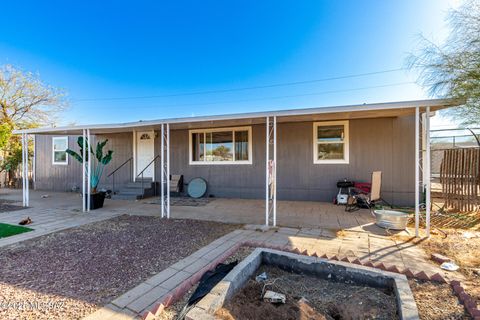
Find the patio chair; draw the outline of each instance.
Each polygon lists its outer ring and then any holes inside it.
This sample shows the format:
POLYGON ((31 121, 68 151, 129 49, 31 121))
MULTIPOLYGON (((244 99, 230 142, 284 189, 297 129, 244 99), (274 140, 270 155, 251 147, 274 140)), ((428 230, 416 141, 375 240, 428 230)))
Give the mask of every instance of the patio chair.
POLYGON ((381 181, 382 171, 375 171, 372 173, 371 184, 371 189, 369 193, 367 193, 360 189, 356 188, 352 188, 351 193, 348 198, 346 206, 345 211, 350 212, 355 211, 361 208, 362 204, 371 210, 375 205, 375 204, 381 201, 386 202, 382 199, 380 194, 381 186, 381 181))
POLYGON ((178 175, 174 174, 170 176, 170 189, 171 195, 175 196, 179 196, 183 190, 183 175, 178 175))

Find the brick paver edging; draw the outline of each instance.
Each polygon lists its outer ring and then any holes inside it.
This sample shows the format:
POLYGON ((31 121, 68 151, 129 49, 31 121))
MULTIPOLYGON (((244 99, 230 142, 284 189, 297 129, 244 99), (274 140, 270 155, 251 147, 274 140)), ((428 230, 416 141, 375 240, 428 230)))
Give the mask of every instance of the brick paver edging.
MULTIPOLYGON (((316 252, 301 251, 297 248, 290 245, 283 246, 279 245, 273 245, 263 241, 263 242, 247 240, 239 242, 234 246, 215 259, 209 264, 184 281, 179 285, 168 295, 156 304, 154 308, 143 315, 143 320, 154 320, 162 313, 164 309, 171 305, 181 298, 190 288, 198 282, 205 272, 212 270, 219 264, 235 253, 240 247, 245 246, 255 248, 260 247, 279 250, 289 252, 331 260, 341 261, 396 273, 403 274, 408 278, 414 278, 419 280, 436 282, 441 283, 448 283, 441 274, 437 273, 429 275, 423 271, 415 272, 410 269, 406 269, 393 265, 387 265, 383 263, 373 263, 370 261, 363 262, 357 258, 343 257, 324 254, 319 256, 316 252)), ((454 292, 467 311, 474 320, 480 320, 480 311, 472 297, 465 292, 459 281, 453 280, 450 283, 454 292)))

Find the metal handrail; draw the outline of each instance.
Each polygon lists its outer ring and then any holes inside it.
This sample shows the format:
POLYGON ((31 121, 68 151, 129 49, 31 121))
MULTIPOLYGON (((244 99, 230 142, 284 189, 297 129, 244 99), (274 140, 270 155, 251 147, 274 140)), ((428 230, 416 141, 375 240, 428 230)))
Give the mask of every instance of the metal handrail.
MULTIPOLYGON (((128 159, 107 176, 108 179, 110 176, 114 176, 112 178, 112 194, 115 194, 115 173, 125 165, 129 162, 133 160, 133 157, 131 157, 128 159)), ((129 167, 131 167, 130 169, 132 172, 132 166, 129 167)))
POLYGON ((115 173, 120 169, 127 163, 132 160, 133 160, 133 157, 131 157, 128 159, 118 167, 112 172, 108 175, 106 176, 109 177, 115 173))
MULTIPOLYGON (((145 193, 144 184, 144 171, 153 163, 159 158, 160 158, 160 155, 158 155, 154 157, 144 168, 136 177, 137 179, 140 175, 141 177, 142 195, 142 200, 144 197, 144 191, 145 193)), ((154 195, 156 195, 156 183, 154 183, 154 195)), ((154 179, 155 178, 151 179, 154 180, 154 179)))

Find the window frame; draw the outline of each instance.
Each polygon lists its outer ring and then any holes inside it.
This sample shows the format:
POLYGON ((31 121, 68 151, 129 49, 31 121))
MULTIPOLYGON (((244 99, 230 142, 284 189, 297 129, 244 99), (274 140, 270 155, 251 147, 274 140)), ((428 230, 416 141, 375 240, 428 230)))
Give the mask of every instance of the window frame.
POLYGON ((56 137, 52 137, 52 165, 68 165, 68 153, 66 153, 66 151, 69 147, 69 140, 68 136, 54 136, 56 137), (60 151, 64 151, 66 154, 66 158, 65 162, 59 162, 55 161, 55 152, 59 152, 60 151), (55 140, 66 140, 66 149, 64 150, 55 150, 55 140))
MULTIPOLYGON (((329 121, 313 122, 313 164, 349 164, 349 120, 342 120, 340 121, 329 121), (318 142, 318 127, 329 126, 332 125, 343 125, 344 129, 344 137, 343 141, 344 149, 344 159, 330 159, 324 160, 318 159, 318 144, 329 144, 329 142, 318 142)), ((331 144, 337 143, 339 142, 331 142, 331 144)))
POLYGON ((243 126, 241 127, 231 127, 213 128, 197 129, 189 130, 189 165, 250 165, 253 163, 252 144, 252 131, 251 126, 243 126), (192 136, 196 133, 204 133, 204 142, 206 142, 206 133, 217 132, 224 132, 227 131, 232 131, 233 158, 235 159, 235 131, 248 131, 248 160, 219 161, 207 161, 206 159, 202 161, 193 161, 193 147, 192 143, 193 141, 192 136))

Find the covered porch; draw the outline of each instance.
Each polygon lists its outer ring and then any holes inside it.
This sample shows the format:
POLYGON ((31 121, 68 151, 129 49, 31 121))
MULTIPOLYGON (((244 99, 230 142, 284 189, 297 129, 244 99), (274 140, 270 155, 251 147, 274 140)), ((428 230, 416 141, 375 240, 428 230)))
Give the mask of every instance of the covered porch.
MULTIPOLYGON (((50 231, 67 226, 73 226, 77 220, 81 223, 106 219, 123 214, 160 216, 159 197, 147 198, 139 201, 119 200, 106 199, 104 208, 93 211, 87 215, 81 211, 78 202, 81 196, 77 193, 67 192, 49 192, 32 190, 30 194, 30 207, 26 210, 22 210, 0 213, 0 222, 15 224, 27 216, 31 217, 32 221, 31 227, 40 231, 50 231)), ((351 213, 345 212, 344 207, 330 203, 309 201, 277 201, 277 226, 282 227, 316 229, 326 230, 324 234, 334 237, 336 231, 342 230, 361 231, 377 233, 382 231, 374 226, 374 220, 369 211, 364 209, 351 213)), ((192 219, 212 221, 235 224, 264 225, 265 201, 260 199, 206 198, 198 202, 187 201, 183 198, 171 197, 170 218, 179 219, 192 219)), ((22 190, 8 189, 2 189, 1 199, 11 201, 13 205, 22 205, 22 190)), ((26 236, 30 236, 27 232, 26 236)))
MULTIPOLYGON (((333 230, 349 230, 368 231, 372 226, 374 219, 368 210, 360 210, 353 213, 345 212, 344 207, 324 202, 302 201, 277 201, 277 226, 297 228, 321 228, 333 230)), ((265 201, 257 199, 233 199, 217 198, 203 205, 195 206, 176 204, 171 207, 171 217, 174 218, 207 220, 232 223, 261 225, 265 224, 264 216, 265 210, 265 201)), ((172 198, 174 202, 176 198, 172 198)))
MULTIPOLYGON (((385 171, 385 180, 382 186, 382 192, 390 201, 414 204, 418 223, 420 200, 420 189, 426 189, 427 235, 429 230, 430 188, 429 163, 429 119, 432 112, 452 105, 452 101, 436 100, 417 101, 265 112, 246 114, 185 118, 117 124, 21 130, 24 145, 35 135, 80 135, 89 140, 121 134, 133 137, 130 153, 120 166, 111 169, 115 171, 133 161, 133 172, 126 175, 134 180, 144 178, 144 174, 149 173, 153 182, 158 185, 160 197, 156 207, 157 213, 164 217, 207 219, 273 226, 282 225, 296 227, 306 225, 342 229, 362 226, 373 221, 367 212, 345 213, 343 207, 328 204, 336 193, 335 182, 346 177, 368 181, 372 171, 378 170, 385 171), (228 129, 234 138, 237 127, 248 132, 246 158, 236 163, 196 163, 192 141, 198 131, 205 133, 228 129), (216 199, 203 206, 171 206, 170 174, 186 175, 190 179, 196 176, 207 176, 207 182, 216 199), (314 134, 320 122, 326 125, 344 123, 339 144, 343 144, 341 161, 319 161, 317 153, 328 151, 329 137, 321 139, 314 134), (144 169, 139 166, 139 147, 136 143, 147 131, 157 140, 150 146, 151 160, 143 159, 144 169), (351 142, 343 139, 350 134, 351 142), (351 144, 350 149, 344 149, 351 144)), ((88 160, 79 165, 83 198, 90 199, 90 176, 86 173, 93 166, 88 160)), ((23 165, 24 178, 23 205, 29 206, 28 165, 23 165)), ((90 211, 88 201, 82 201, 83 211, 90 211)), ((24 164, 27 158, 24 151, 24 164)), ((106 189, 110 182, 105 181, 106 189)))

